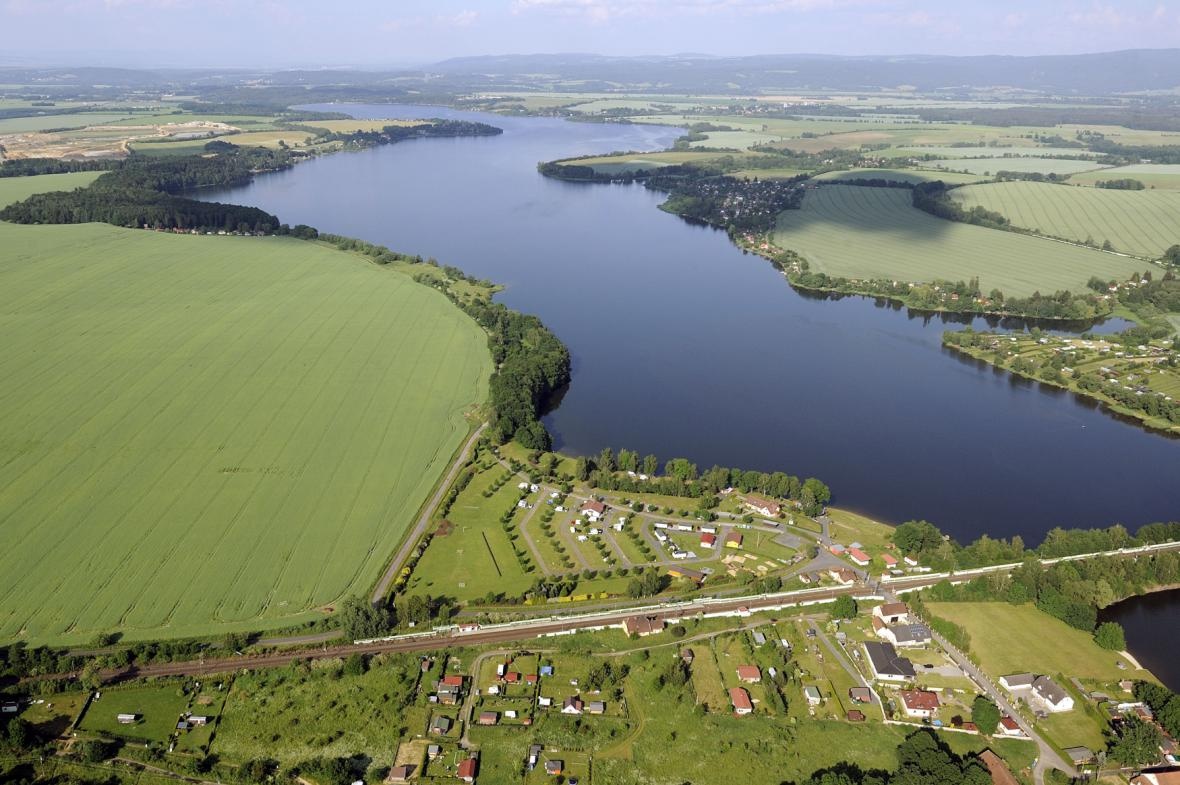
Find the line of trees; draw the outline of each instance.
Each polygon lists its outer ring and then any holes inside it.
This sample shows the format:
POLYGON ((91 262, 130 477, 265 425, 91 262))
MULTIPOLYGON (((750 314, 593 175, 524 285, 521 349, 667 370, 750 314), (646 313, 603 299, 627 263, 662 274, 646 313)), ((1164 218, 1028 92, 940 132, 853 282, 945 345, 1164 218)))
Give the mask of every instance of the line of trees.
MULTIPOLYGON (((484 123, 461 120, 432 120, 427 123, 416 125, 388 125, 377 131, 330 132, 321 134, 317 137, 316 142, 339 142, 348 147, 360 148, 391 144, 410 139, 473 136, 492 136, 502 134, 504 129, 484 123)), ((320 130, 308 126, 306 130, 314 132, 320 130)))

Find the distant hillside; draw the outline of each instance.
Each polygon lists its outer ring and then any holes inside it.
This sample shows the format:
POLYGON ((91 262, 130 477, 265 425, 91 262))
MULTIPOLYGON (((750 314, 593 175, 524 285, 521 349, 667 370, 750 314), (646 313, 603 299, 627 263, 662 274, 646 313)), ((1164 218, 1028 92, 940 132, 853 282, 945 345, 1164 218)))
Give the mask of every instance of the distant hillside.
POLYGON ((452 58, 429 68, 447 75, 515 78, 539 74, 569 80, 609 83, 643 84, 670 91, 703 90, 737 92, 779 88, 839 89, 846 90, 910 86, 925 90, 970 87, 1008 87, 1058 93, 1102 94, 1167 89, 1180 86, 1180 49, 1138 50, 1078 55, 1017 57, 1009 56, 954 57, 917 55, 907 56, 758 55, 743 57, 711 57, 703 54, 660 57, 613 57, 585 54, 516 55, 452 58))

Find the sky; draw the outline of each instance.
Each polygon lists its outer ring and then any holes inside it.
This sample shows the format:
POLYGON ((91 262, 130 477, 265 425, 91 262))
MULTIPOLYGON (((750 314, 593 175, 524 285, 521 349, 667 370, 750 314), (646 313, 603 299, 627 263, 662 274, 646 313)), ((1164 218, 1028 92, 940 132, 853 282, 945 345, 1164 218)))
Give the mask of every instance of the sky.
POLYGON ((801 53, 849 54, 1062 54, 1136 48, 1180 48, 1180 0, 940 0, 528 0, 77 0, 0 0, 0 63, 181 66, 354 66, 369 67, 417 65, 463 55, 557 52, 589 52, 613 55, 698 53, 721 55, 801 53))

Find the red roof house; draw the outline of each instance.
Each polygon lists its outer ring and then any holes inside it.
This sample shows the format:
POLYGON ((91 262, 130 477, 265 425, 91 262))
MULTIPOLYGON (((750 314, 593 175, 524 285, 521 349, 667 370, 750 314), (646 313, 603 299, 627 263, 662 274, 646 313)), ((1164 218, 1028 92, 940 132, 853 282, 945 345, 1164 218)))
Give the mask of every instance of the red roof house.
POLYGON ((758 666, 752 665, 739 665, 737 668, 737 674, 739 679, 744 682, 751 683, 757 683, 761 681, 761 672, 758 666))
POLYGON ((478 758, 468 758, 460 762, 456 774, 457 777, 468 783, 474 782, 478 769, 478 758))
POLYGON ((746 715, 751 714, 753 710, 753 706, 748 693, 745 689, 738 687, 729 689, 729 695, 735 714, 740 715, 746 715))

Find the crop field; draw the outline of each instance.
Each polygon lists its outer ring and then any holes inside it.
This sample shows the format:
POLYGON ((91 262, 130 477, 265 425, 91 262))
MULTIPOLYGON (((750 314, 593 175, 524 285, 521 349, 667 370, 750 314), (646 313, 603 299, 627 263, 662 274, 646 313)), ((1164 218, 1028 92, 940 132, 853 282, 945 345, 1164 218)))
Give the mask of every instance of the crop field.
POLYGON ((86 642, 99 631, 120 630, 129 638, 190 635, 288 624, 313 618, 343 596, 368 589, 468 431, 465 411, 485 398, 490 362, 483 332, 442 296, 400 274, 320 245, 287 239, 175 236, 96 225, 41 227, 0 224, 0 331, 5 337, 0 393, 0 640, 86 642))
POLYGON ((842 181, 864 179, 879 179, 910 183, 916 183, 940 180, 944 182, 955 184, 962 183, 976 183, 985 178, 980 176, 955 172, 942 172, 926 170, 861 168, 852 170, 828 172, 818 175, 813 179, 821 181, 842 181))
POLYGON ((298 146, 304 144, 310 137, 306 131, 251 131, 243 133, 212 136, 194 139, 186 139, 171 141, 140 140, 132 143, 132 148, 137 152, 153 155, 185 155, 198 154, 204 151, 204 146, 215 138, 243 147, 259 147, 278 148, 282 142, 290 146, 298 146))
POLYGON ((1117 251, 1148 258, 1157 258, 1180 238, 1180 192, 1147 190, 1139 191, 1073 187, 1054 184, 1018 181, 976 185, 952 190, 949 194, 965 208, 980 206, 1004 215, 1016 226, 1038 230, 1046 234, 1080 242, 1090 239, 1099 244, 1109 241, 1117 251))
POLYGON ((1180 164, 1137 164, 1127 166, 1111 168, 1099 171, 1074 175, 1069 178, 1070 183, 1082 185, 1094 185, 1097 181, 1128 178, 1138 180, 1150 189, 1180 189, 1180 164))
POLYGON ((954 159, 967 158, 1043 157, 1050 156, 1097 156, 1093 152, 1080 148, 1058 147, 1042 147, 1032 146, 1031 140, 1016 140, 1028 142, 1028 146, 1021 145, 1008 147, 990 146, 979 146, 971 147, 938 145, 905 147, 901 150, 908 154, 920 154, 941 156, 954 159))
POLYGON ((67 128, 78 128, 104 124, 128 118, 131 113, 78 112, 69 114, 43 115, 0 119, 0 135, 23 133, 42 132, 50 129, 67 128))
POLYGON ((1092 161, 1028 156, 1015 157, 969 158, 947 159, 929 162, 928 166, 953 171, 964 171, 972 174, 993 175, 1001 171, 1066 175, 1103 169, 1104 167, 1092 161))
POLYGON ((912 207, 908 190, 846 186, 827 186, 808 192, 801 209, 782 212, 775 233, 775 244, 801 253, 810 263, 813 270, 839 276, 924 281, 936 279, 965 280, 978 275, 984 292, 996 286, 1008 295, 1026 296, 1035 291, 1052 292, 1061 289, 1082 290, 1090 277, 1127 278, 1143 265, 1132 260, 1048 240, 939 219, 912 207))
POLYGON ((1119 654, 1099 648, 1090 635, 1044 613, 1031 604, 1013 605, 1002 602, 929 603, 932 612, 965 628, 970 637, 972 651, 985 671, 997 678, 1001 675, 1029 671, 1036 673, 1061 674, 1102 682, 1148 678, 1148 671, 1119 668, 1117 663, 1124 662, 1119 654), (1004 630, 1004 635, 996 635, 995 630, 1004 630))
POLYGON ((94 171, 24 177, 8 177, 0 178, 0 208, 23 200, 34 194, 70 190, 87 186, 104 172, 94 171))

